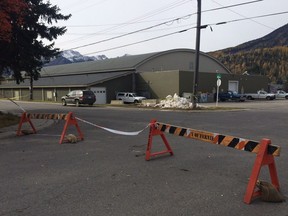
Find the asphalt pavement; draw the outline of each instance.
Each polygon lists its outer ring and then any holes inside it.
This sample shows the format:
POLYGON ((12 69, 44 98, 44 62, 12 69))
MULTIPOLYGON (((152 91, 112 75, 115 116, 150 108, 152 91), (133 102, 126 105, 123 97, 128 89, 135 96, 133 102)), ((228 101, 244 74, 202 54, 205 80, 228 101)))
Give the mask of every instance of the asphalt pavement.
MULTIPOLYGON (((2 129, 0 140, 0 216, 83 216, 135 216, 239 216, 288 216, 288 203, 267 203, 257 199, 248 205, 243 202, 244 196, 256 155, 255 154, 198 141, 165 134, 174 152, 174 156, 160 155, 149 161, 144 161, 149 132, 148 128, 136 136, 125 136, 111 133, 80 121, 80 127, 84 134, 84 140, 73 144, 66 143, 59 145, 59 136, 63 129, 64 121, 42 120, 33 119, 32 121, 38 134, 18 137, 15 136, 18 125, 2 129)), ((288 119, 287 101, 270 101, 264 104, 260 102, 228 103, 220 103, 219 106, 228 107, 236 106, 237 110, 181 112, 125 108, 85 107, 76 108, 75 106, 65 107, 55 104, 21 104, 25 109, 43 113, 47 112, 64 113, 71 110, 79 118, 113 129, 124 131, 137 131, 144 128, 152 118, 173 124, 243 137, 261 139, 264 135, 273 139, 273 144, 281 145, 281 156, 276 158, 281 190, 284 195, 288 195, 287 170, 288 151, 286 126, 288 119)), ((153 139, 153 152, 163 150, 164 146, 160 137, 156 135, 153 139)), ((261 178, 270 180, 266 166, 262 168, 261 178)), ((216 106, 212 103, 205 106, 216 106)))
MULTIPOLYGON (((55 124, 56 121, 47 119, 33 119, 32 122, 34 126, 36 129, 36 133, 46 128, 51 126, 51 125, 55 124)), ((16 135, 18 128, 19 124, 18 124, 7 127, 1 128, 0 129, 0 140, 3 139, 11 137, 16 136, 16 135)), ((32 130, 31 126, 27 123, 24 123, 21 128, 21 130, 32 130)))

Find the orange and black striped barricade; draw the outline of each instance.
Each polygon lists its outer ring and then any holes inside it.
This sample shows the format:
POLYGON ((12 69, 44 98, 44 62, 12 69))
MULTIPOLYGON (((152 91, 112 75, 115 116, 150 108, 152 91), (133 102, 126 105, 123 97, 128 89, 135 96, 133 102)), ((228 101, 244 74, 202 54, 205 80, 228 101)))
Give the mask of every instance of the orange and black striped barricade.
POLYGON ((145 160, 150 160, 151 156, 169 153, 173 156, 173 152, 163 132, 179 136, 181 136, 215 144, 224 146, 229 147, 240 150, 256 153, 257 155, 248 184, 244 200, 245 204, 250 204, 253 199, 261 195, 260 191, 255 191, 256 183, 258 179, 260 173, 261 167, 266 165, 268 166, 271 180, 271 182, 279 192, 280 186, 278 178, 274 156, 280 156, 280 147, 275 145, 271 145, 271 140, 267 139, 263 139, 259 142, 242 138, 234 137, 206 131, 197 130, 189 128, 185 128, 168 124, 163 123, 152 120, 150 123, 150 130, 146 152, 145 160), (152 137, 156 135, 160 135, 166 147, 166 150, 161 152, 151 153, 152 147, 152 137))
POLYGON ((36 133, 36 129, 31 120, 32 119, 42 119, 61 120, 65 120, 66 122, 63 129, 59 143, 60 144, 62 144, 65 138, 68 127, 68 126, 73 125, 76 127, 79 137, 78 135, 77 139, 82 140, 84 139, 83 133, 82 133, 75 117, 74 117, 72 112, 70 112, 67 114, 57 114, 37 113, 31 113, 23 112, 20 120, 16 134, 18 136, 20 136, 24 134, 22 130, 21 130, 23 123, 24 123, 28 122, 30 125, 32 129, 32 131, 28 131, 28 133, 36 133))

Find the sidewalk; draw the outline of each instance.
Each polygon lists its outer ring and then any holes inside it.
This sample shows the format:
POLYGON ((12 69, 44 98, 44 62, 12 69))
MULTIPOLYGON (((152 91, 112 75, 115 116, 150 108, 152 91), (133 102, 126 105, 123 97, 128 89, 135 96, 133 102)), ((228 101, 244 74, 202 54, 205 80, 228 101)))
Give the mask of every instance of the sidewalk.
MULTIPOLYGON (((1 128, 0 129, 0 140, 2 139, 11 137, 16 136, 16 133, 18 128, 18 124, 12 126, 1 128)), ((55 122, 54 120, 40 119, 33 119, 32 122, 37 131, 37 132, 54 124, 55 124, 55 122)), ((29 123, 24 123, 21 129, 24 130, 22 129, 28 130, 32 130, 32 129, 29 123)))

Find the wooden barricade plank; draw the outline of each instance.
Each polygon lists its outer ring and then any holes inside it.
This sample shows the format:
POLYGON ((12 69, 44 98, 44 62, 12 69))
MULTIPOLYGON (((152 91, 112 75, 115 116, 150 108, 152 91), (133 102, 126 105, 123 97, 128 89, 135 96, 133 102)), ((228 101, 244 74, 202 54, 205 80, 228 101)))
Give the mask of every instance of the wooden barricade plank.
POLYGON ((27 117, 29 117, 31 119, 44 119, 59 120, 66 120, 67 116, 67 114, 61 114, 63 113, 58 114, 44 113, 27 113, 27 117))
POLYGON ((31 127, 33 132, 31 133, 36 133, 36 130, 31 120, 32 119, 43 119, 60 120, 64 120, 66 121, 59 141, 59 144, 62 144, 65 139, 66 133, 70 125, 74 125, 76 127, 79 137, 78 135, 77 139, 82 140, 84 139, 83 133, 81 131, 77 121, 72 112, 70 112, 67 114, 62 114, 64 113, 59 114, 43 113, 31 113, 23 112, 19 123, 16 135, 20 136, 24 134, 21 131, 22 125, 27 122, 29 123, 31 127))
MULTIPOLYGON (((259 151, 260 146, 260 142, 232 136, 224 135, 217 133, 210 132, 197 130, 194 129, 181 127, 167 124, 158 122, 155 122, 155 128, 160 131, 179 136, 184 136, 182 137, 190 138, 202 141, 234 148, 240 150, 248 151, 249 152, 258 153, 259 151)), ((274 156, 279 156, 280 154, 280 147, 275 145, 269 145, 267 150, 268 154, 272 154, 274 156)))

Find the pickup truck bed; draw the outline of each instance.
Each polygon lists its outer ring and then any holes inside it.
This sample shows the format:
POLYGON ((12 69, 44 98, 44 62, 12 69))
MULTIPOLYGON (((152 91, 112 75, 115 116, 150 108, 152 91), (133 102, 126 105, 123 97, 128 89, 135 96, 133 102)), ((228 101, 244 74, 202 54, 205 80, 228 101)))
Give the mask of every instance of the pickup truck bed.
POLYGON ((274 100, 276 98, 275 94, 269 93, 265 92, 267 91, 260 90, 256 93, 247 93, 245 94, 247 99, 250 100, 259 99, 274 100))

